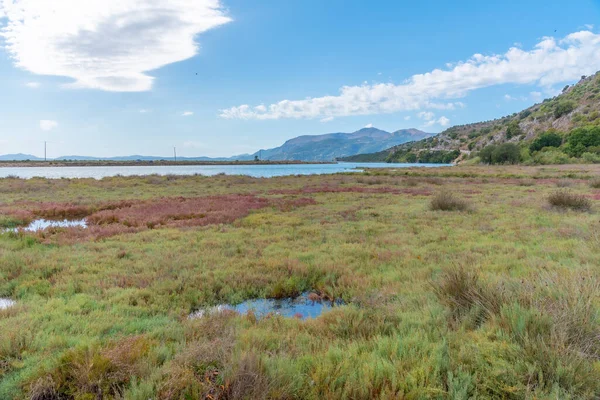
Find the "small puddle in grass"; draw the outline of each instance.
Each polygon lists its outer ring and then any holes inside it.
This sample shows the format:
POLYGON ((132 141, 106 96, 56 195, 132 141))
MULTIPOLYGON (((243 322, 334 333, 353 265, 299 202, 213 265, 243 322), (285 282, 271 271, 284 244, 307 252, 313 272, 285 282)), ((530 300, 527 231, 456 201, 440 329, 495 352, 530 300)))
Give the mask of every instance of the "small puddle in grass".
POLYGON ((13 228, 6 231, 18 232, 19 230, 23 230, 33 232, 44 230, 48 228, 55 227, 81 227, 86 228, 87 224, 85 219, 73 220, 54 220, 38 219, 33 221, 27 226, 13 228))
POLYGON ((6 298, 0 298, 0 310, 6 309, 15 305, 16 303, 16 302, 10 299, 6 298))
POLYGON ((235 305, 224 304, 198 310, 190 314, 188 318, 201 318, 207 315, 219 313, 225 311, 233 311, 238 313, 244 315, 251 311, 259 318, 272 314, 302 319, 315 318, 334 307, 345 304, 340 300, 335 301, 319 300, 313 300, 314 295, 307 292, 296 298, 276 299, 259 299, 251 300, 235 305))

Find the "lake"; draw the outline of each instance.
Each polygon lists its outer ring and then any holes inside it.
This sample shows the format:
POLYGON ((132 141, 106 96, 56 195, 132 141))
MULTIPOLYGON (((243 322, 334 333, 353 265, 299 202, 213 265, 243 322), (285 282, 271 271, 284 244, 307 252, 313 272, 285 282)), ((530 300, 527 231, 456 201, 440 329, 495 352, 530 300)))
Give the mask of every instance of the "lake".
POLYGON ((14 176, 25 179, 36 177, 51 178, 91 178, 98 179, 120 175, 124 176, 145 175, 192 175, 196 174, 210 176, 219 174, 234 175, 244 175, 254 177, 269 177, 297 175, 329 174, 347 172, 360 172, 362 168, 398 168, 421 167, 435 167, 450 166, 446 164, 399 164, 377 163, 338 163, 332 164, 246 165, 219 165, 143 166, 97 166, 75 167, 0 167, 0 178, 14 176))

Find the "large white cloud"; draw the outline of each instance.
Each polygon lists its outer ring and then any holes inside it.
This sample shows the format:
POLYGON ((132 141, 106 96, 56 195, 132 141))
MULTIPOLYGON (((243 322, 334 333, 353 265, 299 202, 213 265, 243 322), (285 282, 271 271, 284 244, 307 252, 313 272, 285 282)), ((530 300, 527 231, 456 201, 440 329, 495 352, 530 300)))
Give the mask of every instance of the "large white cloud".
POLYGON ((199 50, 194 38, 201 33, 230 21, 218 0, 0 0, 1 35, 5 46, 17 66, 35 74, 70 77, 74 79, 73 87, 98 89, 110 91, 144 91, 150 89, 154 78, 145 73, 166 65, 193 57, 199 50))
POLYGON ((573 32, 560 41, 549 37, 542 39, 532 50, 526 51, 516 47, 510 48, 506 53, 499 55, 488 55, 476 54, 466 61, 450 65, 445 69, 436 69, 428 73, 415 75, 399 85, 387 83, 357 86, 345 86, 340 89, 339 95, 310 98, 301 100, 284 100, 267 106, 259 105, 254 107, 243 105, 221 110, 220 117, 231 119, 257 119, 261 120, 287 118, 329 118, 354 115, 363 115, 425 109, 449 109, 462 106, 461 102, 452 102, 451 99, 461 98, 471 91, 490 86, 509 83, 516 84, 534 84, 548 88, 554 84, 577 79, 582 75, 592 74, 600 68, 600 35, 587 31, 573 32))

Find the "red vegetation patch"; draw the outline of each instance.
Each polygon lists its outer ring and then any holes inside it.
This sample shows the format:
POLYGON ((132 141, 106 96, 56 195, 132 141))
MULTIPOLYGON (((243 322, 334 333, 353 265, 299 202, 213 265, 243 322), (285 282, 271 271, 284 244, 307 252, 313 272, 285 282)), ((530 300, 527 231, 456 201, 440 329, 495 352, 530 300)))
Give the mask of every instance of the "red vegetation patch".
POLYGON ((99 239, 125 233, 130 233, 162 227, 188 227, 230 223, 249 214, 250 211, 272 206, 286 212, 298 207, 316 204, 313 198, 286 199, 278 198, 264 198, 251 195, 221 195, 195 198, 163 198, 151 200, 127 201, 97 205, 87 205, 48 203, 37 203, 13 205, 12 208, 0 211, 13 216, 23 216, 22 220, 28 222, 36 218, 59 219, 71 219, 85 217, 88 227, 52 228, 36 233, 44 240, 59 234, 60 238, 69 241, 91 238, 99 239))
POLYGON ((127 207, 101 211, 91 215, 87 218, 89 225, 97 225, 120 224, 126 227, 146 227, 151 229, 160 226, 178 227, 195 226, 224 223, 230 223, 239 218, 247 215, 249 211, 271 205, 269 199, 246 195, 227 195, 225 196, 213 196, 198 198, 177 198, 153 200, 139 203, 127 207))
POLYGON ((589 196, 591 199, 596 200, 600 200, 600 193, 595 193, 597 194, 593 194, 589 196))

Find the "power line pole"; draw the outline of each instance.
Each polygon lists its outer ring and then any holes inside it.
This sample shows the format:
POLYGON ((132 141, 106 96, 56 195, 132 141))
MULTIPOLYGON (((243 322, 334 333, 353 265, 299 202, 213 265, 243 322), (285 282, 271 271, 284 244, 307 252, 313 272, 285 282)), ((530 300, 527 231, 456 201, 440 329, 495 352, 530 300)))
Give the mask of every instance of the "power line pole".
POLYGON ((174 151, 174 161, 177 162, 177 160, 176 147, 173 147, 174 151))

